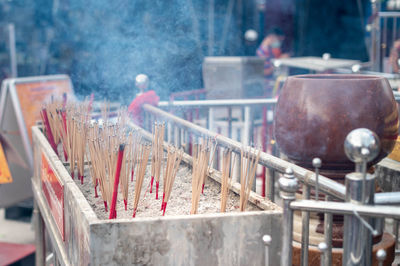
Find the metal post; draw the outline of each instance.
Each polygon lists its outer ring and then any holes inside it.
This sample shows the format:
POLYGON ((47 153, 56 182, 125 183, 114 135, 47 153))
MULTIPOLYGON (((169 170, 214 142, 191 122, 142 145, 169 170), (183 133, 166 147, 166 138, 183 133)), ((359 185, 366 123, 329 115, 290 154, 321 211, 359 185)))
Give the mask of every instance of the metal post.
POLYGON ((9 42, 10 55, 10 59, 11 77, 13 77, 14 78, 18 76, 17 67, 16 48, 15 33, 15 29, 14 24, 10 23, 9 25, 8 23, 9 42))
POLYGON ((329 252, 328 251, 328 247, 326 243, 325 242, 321 242, 320 244, 319 242, 318 248, 321 253, 320 258, 320 265, 323 266, 327 266, 326 261, 326 256, 327 256, 329 252))
MULTIPOLYGON (((370 218, 364 218, 363 222, 356 214, 354 215, 346 215, 344 218, 344 244, 343 265, 364 265, 366 266, 371 265, 372 255, 372 235, 368 228, 365 226, 364 221, 371 225, 372 219, 370 218)), ((375 185, 375 180, 373 176, 368 174, 367 175, 365 183, 367 189, 365 195, 365 202, 362 202, 363 193, 362 189, 363 185, 363 173, 352 173, 347 175, 346 176, 346 202, 351 202, 357 204, 373 204, 373 200, 375 185)))
POLYGON ((268 172, 269 176, 268 185, 267 197, 273 202, 275 202, 275 175, 276 171, 274 169, 270 168, 268 168, 268 172))
MULTIPOLYGON (((356 163, 356 173, 346 175, 345 185, 346 187, 346 202, 350 202, 354 204, 365 205, 371 205, 374 203, 375 177, 367 173, 367 163, 371 161, 378 155, 380 148, 378 137, 374 132, 364 128, 352 130, 347 136, 344 145, 344 149, 347 156, 350 160, 356 163)), ((346 215, 344 218, 344 224, 343 265, 363 265, 367 266, 371 265, 372 257, 372 232, 374 229, 369 225, 373 222, 373 218, 362 218, 355 210, 353 215, 346 215)))
POLYGON ((270 258, 269 251, 269 247, 272 241, 271 236, 269 235, 265 235, 263 236, 263 240, 265 247, 265 266, 269 266, 270 265, 269 262, 269 256, 270 258))
POLYGON ((376 0, 371 0, 372 8, 372 14, 374 17, 371 30, 371 38, 372 44, 370 56, 370 60, 372 63, 372 69, 370 70, 376 71, 380 71, 381 65, 381 49, 380 22, 380 18, 378 13, 380 10, 380 1, 376 0))
POLYGON ((208 129, 213 132, 214 132, 214 126, 215 120, 214 122, 215 118, 214 115, 215 109, 213 108, 209 108, 209 117, 208 121, 209 121, 208 129))
POLYGON ((282 243, 281 262, 281 266, 288 266, 292 265, 292 250, 293 228, 293 212, 290 208, 290 203, 295 200, 295 194, 298 188, 298 180, 294 177, 292 168, 288 168, 283 176, 279 180, 280 191, 280 195, 283 200, 283 236, 282 243))
MULTIPOLYGON (((330 213, 325 213, 324 216, 324 236, 326 248, 326 251, 324 257, 324 266, 328 266, 332 265, 332 231, 333 215, 330 213)), ((327 195, 326 197, 326 201, 330 201, 331 197, 327 195)))
MULTIPOLYGON (((308 212, 302 212, 302 239, 301 248, 302 252, 301 257, 301 266, 307 266, 308 264, 308 256, 309 236, 309 221, 310 213, 308 212)), ((306 185, 303 185, 303 199, 309 200, 310 198, 310 187, 306 185)))
POLYGON ((377 259, 379 264, 377 265, 382 266, 383 266, 385 260, 387 255, 385 250, 383 249, 379 249, 376 254, 377 259))
POLYGON ((251 118, 251 113, 250 106, 245 106, 244 109, 244 125, 243 129, 242 140, 241 142, 245 145, 249 145, 250 136, 251 118))
POLYGON ((214 0, 209 0, 208 19, 208 56, 213 56, 214 54, 214 0))
POLYGON ((38 265, 44 265, 45 263, 45 243, 44 226, 44 222, 40 212, 39 206, 38 208, 37 204, 35 200, 34 205, 34 209, 33 213, 35 230, 35 244, 36 248, 35 257, 35 264, 38 265))
POLYGON ((393 233, 395 237, 395 249, 399 248, 398 247, 398 243, 399 231, 399 221, 396 219, 394 219, 393 222, 393 233))

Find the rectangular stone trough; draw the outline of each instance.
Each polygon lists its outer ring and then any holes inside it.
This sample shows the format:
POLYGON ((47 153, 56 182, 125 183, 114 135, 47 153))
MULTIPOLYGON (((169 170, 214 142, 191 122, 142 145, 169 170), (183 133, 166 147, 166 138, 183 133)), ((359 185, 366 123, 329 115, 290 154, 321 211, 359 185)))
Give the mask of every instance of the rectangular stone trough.
MULTIPOLYGON (((252 192, 249 200, 259 207, 260 211, 205 214, 157 217, 107 220, 99 219, 87 200, 47 141, 40 128, 33 126, 34 172, 32 185, 38 219, 36 223, 37 261, 44 260, 44 232, 48 233, 50 242, 46 246, 51 246, 57 261, 62 265, 207 265, 265 265, 265 247, 261 238, 266 234, 271 235, 273 240, 270 248, 269 265, 279 265, 282 230, 281 226, 282 212, 278 210, 268 210, 261 197, 252 192)), ((237 193, 239 184, 235 184, 232 189, 237 193)))

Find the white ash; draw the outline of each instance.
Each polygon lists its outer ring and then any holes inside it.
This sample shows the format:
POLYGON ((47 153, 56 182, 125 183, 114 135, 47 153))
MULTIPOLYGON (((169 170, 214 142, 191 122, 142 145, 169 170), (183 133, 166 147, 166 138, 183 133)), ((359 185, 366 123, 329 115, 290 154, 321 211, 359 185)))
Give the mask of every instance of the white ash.
MULTIPOLYGON (((189 215, 191 207, 191 190, 192 170, 185 163, 181 163, 180 168, 175 179, 172 190, 171 195, 166 208, 165 216, 189 215)), ((162 216, 161 206, 163 191, 162 172, 160 179, 159 196, 158 200, 155 199, 156 195, 156 186, 154 181, 152 194, 149 193, 150 189, 151 171, 150 163, 147 167, 139 202, 136 217, 153 217, 162 216)), ((220 212, 221 190, 221 184, 208 177, 205 184, 204 193, 200 197, 198 208, 198 214, 215 213, 220 212)), ((84 185, 76 178, 74 179, 76 184, 80 189, 99 219, 108 219, 110 213, 105 211, 104 204, 99 187, 97 188, 99 197, 95 198, 94 186, 87 167, 86 168, 84 181, 84 185)), ((126 212, 122 196, 122 193, 118 193, 117 204, 116 208, 117 214, 117 219, 121 219, 132 218, 133 212, 133 208, 135 177, 133 182, 129 181, 128 207, 126 212)), ((227 203, 226 212, 239 212, 239 196, 230 190, 227 203)), ((245 211, 260 211, 261 209, 255 205, 249 202, 245 211)), ((275 209, 278 207, 271 202, 271 209, 275 209)), ((110 208, 110 203, 107 207, 110 208)))

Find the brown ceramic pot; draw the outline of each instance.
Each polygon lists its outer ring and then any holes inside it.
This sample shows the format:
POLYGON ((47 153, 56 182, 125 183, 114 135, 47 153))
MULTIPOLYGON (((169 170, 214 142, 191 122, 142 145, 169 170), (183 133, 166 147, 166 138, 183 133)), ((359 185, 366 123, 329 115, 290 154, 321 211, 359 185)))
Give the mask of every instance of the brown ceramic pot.
POLYGON ((344 144, 345 138, 350 131, 357 128, 368 128, 377 134, 381 143, 381 150, 379 155, 371 164, 378 162, 392 151, 397 137, 399 125, 397 107, 390 85, 385 78, 375 76, 357 75, 321 74, 323 75, 303 75, 289 77, 285 83, 276 107, 275 122, 275 138, 280 149, 292 162, 307 168, 312 168, 311 163, 313 158, 318 157, 322 160, 322 169, 329 177, 328 172, 339 173, 343 177, 345 173, 354 170, 354 163, 348 160, 344 151, 344 144))

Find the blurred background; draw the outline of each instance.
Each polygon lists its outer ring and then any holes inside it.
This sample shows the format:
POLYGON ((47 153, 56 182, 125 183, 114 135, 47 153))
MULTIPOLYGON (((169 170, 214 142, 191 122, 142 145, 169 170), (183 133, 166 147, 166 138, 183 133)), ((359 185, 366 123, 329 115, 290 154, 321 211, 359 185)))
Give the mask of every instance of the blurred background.
MULTIPOLYGON (((330 53, 332 57, 368 61, 368 42, 369 34, 366 28, 371 15, 371 6, 369 0, 346 1, 328 0, 324 1, 312 0, 254 0, 250 1, 214 0, 131 1, 127 0, 70 0, 66 1, 54 0, 0 0, 0 24, 4 30, 7 24, 13 23, 15 27, 15 34, 18 76, 31 76, 64 73, 70 75, 77 95, 87 95, 94 92, 96 99, 106 98, 128 104, 134 95, 134 77, 140 73, 147 73, 151 81, 152 88, 164 99, 172 92, 202 88, 201 65, 205 56, 253 56, 262 39, 271 28, 280 28, 286 37, 281 48, 292 56, 320 56, 324 53, 330 53), (258 36, 254 41, 246 41, 245 32, 250 29, 254 30, 258 36)), ((10 75, 7 47, 7 36, 4 32, 0 45, 0 69, 1 79, 10 75)))

